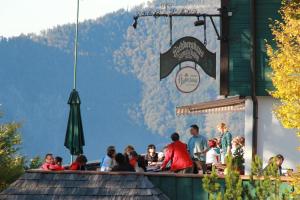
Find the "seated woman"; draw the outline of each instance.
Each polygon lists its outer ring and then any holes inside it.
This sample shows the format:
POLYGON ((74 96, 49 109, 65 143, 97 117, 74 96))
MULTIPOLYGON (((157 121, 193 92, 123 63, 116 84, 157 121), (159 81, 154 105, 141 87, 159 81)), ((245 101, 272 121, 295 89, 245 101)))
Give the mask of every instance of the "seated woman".
POLYGON ((47 154, 46 155, 44 161, 44 162, 41 167, 42 170, 52 170, 54 168, 55 164, 53 156, 53 154, 49 153, 47 154))
POLYGON ((111 171, 111 170, 115 164, 115 160, 114 160, 116 152, 115 147, 113 146, 109 146, 107 149, 107 155, 102 159, 100 171, 105 172, 111 171))
POLYGON ((82 155, 78 155, 75 161, 76 162, 73 162, 69 168, 69 170, 85 170, 85 165, 86 167, 87 160, 86 156, 82 155))
POLYGON ((129 162, 129 158, 130 152, 135 151, 134 147, 132 145, 128 145, 124 150, 124 154, 125 160, 128 164, 129 162))
POLYGON ((119 153, 118 154, 117 153, 115 157, 116 163, 116 167, 115 165, 112 169, 112 171, 124 171, 135 172, 134 168, 127 162, 126 163, 125 156, 123 154, 119 153))
POLYGON ((142 156, 138 155, 136 151, 132 151, 129 156, 129 164, 134 168, 135 172, 145 172, 146 170, 145 161, 142 156))
POLYGON ((149 146, 148 144, 147 153, 145 156, 145 159, 148 165, 156 165, 158 161, 158 153, 156 152, 156 148, 154 144, 150 144, 149 146))

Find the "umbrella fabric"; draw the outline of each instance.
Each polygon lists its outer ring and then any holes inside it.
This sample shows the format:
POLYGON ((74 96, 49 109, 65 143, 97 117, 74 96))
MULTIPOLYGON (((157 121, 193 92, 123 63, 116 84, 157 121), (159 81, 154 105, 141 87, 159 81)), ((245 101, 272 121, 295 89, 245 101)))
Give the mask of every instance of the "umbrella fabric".
POLYGON ((80 100, 78 92, 74 89, 71 93, 68 102, 69 106, 70 104, 70 109, 68 122, 64 146, 70 150, 71 155, 78 155, 83 153, 83 146, 85 145, 84 136, 81 117, 80 106, 81 101, 80 100))

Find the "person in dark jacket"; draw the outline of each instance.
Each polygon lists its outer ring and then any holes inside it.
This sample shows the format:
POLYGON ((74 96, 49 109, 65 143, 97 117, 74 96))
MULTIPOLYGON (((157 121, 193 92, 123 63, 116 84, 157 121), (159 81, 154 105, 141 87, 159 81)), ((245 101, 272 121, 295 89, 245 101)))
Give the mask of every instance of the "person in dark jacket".
POLYGON ((156 148, 154 144, 150 144, 149 146, 148 144, 147 153, 145 156, 145 159, 147 163, 147 165, 155 165, 158 161, 158 153, 156 152, 156 148))
POLYGON ((112 168, 112 171, 124 171, 135 172, 134 168, 127 162, 126 161, 125 156, 123 154, 119 153, 115 155, 115 160, 117 164, 117 165, 112 168))
POLYGON ((193 171, 193 163, 190 157, 187 147, 187 145, 179 140, 179 138, 180 138, 178 133, 174 133, 170 136, 173 142, 169 144, 166 151, 165 158, 161 167, 162 171, 163 170, 165 169, 167 164, 171 161, 171 171, 177 173, 192 173, 193 171))

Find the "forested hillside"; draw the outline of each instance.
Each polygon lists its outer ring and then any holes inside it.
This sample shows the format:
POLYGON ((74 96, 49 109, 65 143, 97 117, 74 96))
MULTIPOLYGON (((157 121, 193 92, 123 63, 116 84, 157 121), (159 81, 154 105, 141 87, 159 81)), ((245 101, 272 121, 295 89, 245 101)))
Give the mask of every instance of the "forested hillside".
MULTIPOLYGON (((95 20, 90 20, 79 24, 78 90, 82 101, 82 112, 86 143, 85 151, 90 159, 99 159, 104 153, 107 145, 116 145, 119 151, 123 151, 124 145, 133 144, 141 153, 148 143, 154 143, 161 147, 169 141, 168 137, 171 132, 178 131, 187 137, 186 131, 191 123, 198 123, 204 133, 210 136, 215 135, 215 126, 220 120, 229 122, 236 119, 230 126, 235 134, 242 134, 243 124, 242 119, 243 113, 238 113, 232 116, 227 114, 210 117, 203 116, 183 117, 175 117, 175 106, 205 101, 218 98, 218 81, 210 78, 201 71, 201 82, 199 88, 192 94, 183 94, 177 91, 174 81, 175 70, 167 79, 159 81, 159 53, 166 51, 169 47, 169 36, 168 19, 160 19, 148 18, 140 19, 136 31, 131 27, 132 17, 142 7, 138 7, 130 11, 120 10, 95 20)), ((44 31, 38 35, 33 34, 10 38, 0 38, 0 110, 6 114, 0 119, 6 121, 15 120, 23 123, 22 134, 24 142, 22 146, 24 153, 30 157, 34 155, 40 155, 50 152, 61 155, 67 158, 68 154, 63 145, 69 108, 67 104, 68 96, 72 89, 73 63, 74 24, 68 24, 44 31)), ((193 22, 197 19, 177 18, 173 22, 173 41, 188 35, 203 39, 203 33, 202 28, 194 27, 193 22)), ((217 1, 178 1, 175 6, 192 6, 204 12, 216 12, 217 1)), ((211 24, 207 23, 208 49, 219 54, 219 45, 211 24)), ((148 4, 148 8, 158 8, 163 1, 156 1, 148 4)), ((219 60, 217 60, 217 72, 219 67, 219 60)))

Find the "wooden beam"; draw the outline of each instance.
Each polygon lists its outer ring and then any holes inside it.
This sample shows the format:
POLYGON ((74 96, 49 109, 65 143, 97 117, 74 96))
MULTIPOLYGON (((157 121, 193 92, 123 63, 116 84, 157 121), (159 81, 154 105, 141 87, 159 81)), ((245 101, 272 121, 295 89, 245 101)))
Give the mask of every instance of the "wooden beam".
POLYGON ((221 0, 221 11, 220 9, 221 15, 221 32, 220 53, 220 95, 228 96, 229 94, 229 41, 228 37, 229 33, 229 19, 228 14, 229 0, 221 0))

